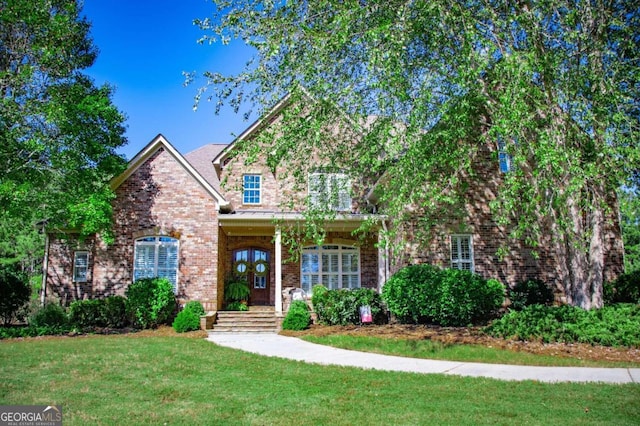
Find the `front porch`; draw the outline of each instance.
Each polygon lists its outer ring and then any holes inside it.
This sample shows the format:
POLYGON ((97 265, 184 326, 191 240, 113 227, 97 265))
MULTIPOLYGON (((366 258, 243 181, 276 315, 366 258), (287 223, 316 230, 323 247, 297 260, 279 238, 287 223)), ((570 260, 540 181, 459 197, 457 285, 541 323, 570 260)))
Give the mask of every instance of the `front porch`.
POLYGON ((384 249, 376 248, 380 236, 375 231, 362 240, 353 236, 352 232, 358 228, 367 217, 353 214, 343 215, 326 225, 327 237, 323 246, 318 247, 311 243, 295 262, 289 253, 289 246, 283 244, 283 229, 288 226, 297 225, 304 219, 301 214, 247 211, 241 211, 219 216, 219 263, 218 308, 224 307, 224 283, 231 275, 241 275, 247 278, 251 291, 250 304, 272 307, 275 315, 281 317, 287 308, 282 290, 302 288, 309 293, 313 285, 323 284, 330 288, 350 288, 365 287, 380 290, 389 275, 388 256, 384 249))

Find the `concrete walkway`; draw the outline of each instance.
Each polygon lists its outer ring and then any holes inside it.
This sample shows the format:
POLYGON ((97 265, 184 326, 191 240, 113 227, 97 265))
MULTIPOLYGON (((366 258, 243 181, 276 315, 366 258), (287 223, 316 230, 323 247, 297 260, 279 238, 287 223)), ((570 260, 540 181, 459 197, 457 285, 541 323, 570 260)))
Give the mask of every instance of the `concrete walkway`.
POLYGON ((283 358, 326 365, 336 365, 372 369, 430 374, 443 374, 476 377, 485 377, 503 380, 533 380, 543 382, 592 382, 615 383, 640 383, 640 368, 603 368, 523 366, 417 359, 360 352, 335 348, 306 342, 301 339, 273 334, 260 334, 210 333, 208 340, 220 345, 266 356, 283 358))

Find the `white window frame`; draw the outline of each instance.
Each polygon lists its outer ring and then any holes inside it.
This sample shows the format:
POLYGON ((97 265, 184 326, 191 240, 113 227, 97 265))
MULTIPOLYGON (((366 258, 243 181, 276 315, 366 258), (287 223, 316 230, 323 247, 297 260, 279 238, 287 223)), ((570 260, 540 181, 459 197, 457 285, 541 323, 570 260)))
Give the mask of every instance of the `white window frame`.
POLYGON ((308 175, 308 190, 310 206, 324 208, 335 211, 350 211, 352 206, 351 189, 351 181, 348 175, 343 173, 336 173, 314 172, 308 175))
POLYGON ((467 270, 471 272, 475 272, 473 243, 473 239, 471 234, 455 234, 450 236, 450 251, 451 267, 452 269, 467 270), (465 244, 468 249, 468 259, 462 256, 465 244))
POLYGON ((313 286, 320 284, 330 289, 353 289, 361 287, 361 254, 359 248, 352 246, 341 244, 327 244, 322 246, 309 246, 303 247, 302 254, 300 260, 301 286, 306 293, 311 295, 313 286), (326 258, 333 256, 338 256, 337 270, 331 270, 331 263, 325 264, 323 263, 326 258), (344 267, 349 264, 349 256, 357 255, 357 262, 355 270, 344 267))
POLYGON ((88 282, 89 260, 89 252, 84 250, 80 251, 74 251, 73 272, 73 282, 88 282), (82 258, 84 260, 82 263, 82 258))
POLYGON ((167 278, 173 284, 174 293, 177 293, 177 288, 179 265, 179 240, 168 236, 147 236, 136 239, 134 245, 133 280, 135 281, 139 279, 161 277, 167 278), (175 248, 174 253, 175 259, 168 259, 171 263, 168 265, 159 265, 159 253, 162 248, 175 248), (140 258, 145 254, 153 254, 148 259, 140 258))
POLYGON ((260 205, 262 201, 262 179, 260 174, 243 174, 243 186, 242 203, 246 205, 260 205), (253 180, 248 183, 247 178, 252 178, 253 180), (254 200, 257 198, 257 201, 254 200))

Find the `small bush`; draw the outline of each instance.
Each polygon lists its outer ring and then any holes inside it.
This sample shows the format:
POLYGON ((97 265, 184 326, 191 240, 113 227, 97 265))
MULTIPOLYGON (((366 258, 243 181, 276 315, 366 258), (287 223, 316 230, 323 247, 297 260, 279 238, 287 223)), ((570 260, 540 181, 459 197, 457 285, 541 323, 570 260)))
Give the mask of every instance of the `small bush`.
POLYGON ((127 312, 135 326, 143 328, 154 328, 161 324, 167 323, 173 314, 176 304, 172 284, 167 278, 144 278, 136 281, 129 286, 126 291, 127 301, 127 312))
POLYGON ((522 310, 524 307, 536 304, 543 305, 551 305, 554 300, 553 290, 542 281, 533 279, 517 283, 514 287, 508 290, 508 296, 511 303, 509 308, 516 310, 522 310))
POLYGON ((205 311, 203 306, 201 302, 194 300, 187 302, 184 307, 184 310, 189 310, 193 312, 200 317, 201 316, 205 315, 205 311))
POLYGON ((306 302, 298 300, 292 302, 289 308, 289 310, 283 321, 282 326, 283 330, 304 330, 310 325, 311 321, 310 313, 306 302))
POLYGON ((53 303, 49 303, 44 306, 35 311, 35 312, 30 319, 29 324, 35 327, 43 328, 50 327, 68 327, 68 319, 66 311, 59 304, 53 303))
POLYGON ((360 307, 367 305, 371 307, 372 316, 374 323, 379 324, 385 323, 387 318, 385 308, 380 295, 374 290, 365 288, 361 288, 350 290, 345 289, 333 290, 327 290, 323 285, 318 285, 313 287, 312 302, 314 310, 318 317, 318 321, 324 324, 331 325, 361 324, 360 311, 360 307))
POLYGON ((120 296, 110 296, 104 299, 91 299, 79 301, 75 301, 70 305, 69 314, 69 320, 72 325, 79 328, 107 327, 114 328, 121 328, 127 326, 126 303, 126 299, 120 296))
POLYGON ((235 301, 227 304, 226 309, 228 311, 248 311, 248 306, 245 304, 239 301, 235 301))
POLYGON ((24 309, 29 300, 31 290, 27 276, 19 271, 16 267, 6 266, 0 266, 0 318, 6 326, 14 320, 24 320, 26 310, 24 309))
POLYGON ((128 321, 126 308, 128 300, 121 296, 109 296, 103 299, 102 313, 101 313, 106 327, 121 328, 128 326, 128 321))
POLYGON ((200 327, 200 316, 194 311, 190 309, 184 309, 178 314, 173 322, 172 326, 176 332, 181 333, 185 332, 198 330, 200 327))
POLYGON ((400 322, 411 323, 434 323, 446 326, 464 326, 486 321, 500 308, 504 300, 504 286, 497 280, 487 280, 471 272, 452 269, 442 269, 429 265, 424 264, 409 266, 398 271, 383 287, 382 297, 389 309, 400 322))
POLYGON ((605 304, 625 303, 631 303, 640 304, 640 270, 630 272, 620 275, 613 283, 605 283, 604 290, 604 300, 605 304))
POLYGON ((484 329, 487 334, 497 337, 520 340, 533 340, 545 342, 582 343, 613 346, 640 347, 640 305, 626 304, 615 305, 587 311, 580 308, 566 305, 562 306, 553 306, 533 305, 526 307, 521 311, 511 311, 484 329))

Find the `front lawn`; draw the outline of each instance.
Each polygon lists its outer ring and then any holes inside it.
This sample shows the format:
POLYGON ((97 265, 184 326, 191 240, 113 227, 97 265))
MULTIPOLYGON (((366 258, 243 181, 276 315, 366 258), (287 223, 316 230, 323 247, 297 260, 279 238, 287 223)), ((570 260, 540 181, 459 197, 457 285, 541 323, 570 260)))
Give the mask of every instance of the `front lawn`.
POLYGON ((202 339, 179 335, 163 336, 150 334, 135 335, 39 338, 0 341, 0 405, 62 404, 64 424, 248 424, 262 425, 349 424, 553 424, 640 424, 640 385, 568 384, 546 384, 534 382, 505 382, 488 379, 371 371, 342 367, 311 365, 293 361, 263 357, 217 346, 202 339))

